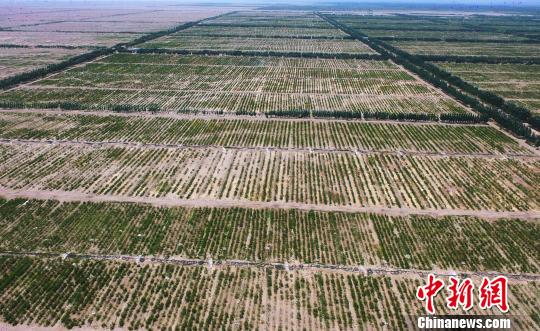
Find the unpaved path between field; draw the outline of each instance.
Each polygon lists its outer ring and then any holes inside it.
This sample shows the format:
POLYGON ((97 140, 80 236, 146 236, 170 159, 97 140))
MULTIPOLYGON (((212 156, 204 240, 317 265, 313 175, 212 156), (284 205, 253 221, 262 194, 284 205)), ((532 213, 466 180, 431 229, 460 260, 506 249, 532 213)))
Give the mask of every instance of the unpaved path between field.
POLYGON ((447 123, 435 121, 418 121, 378 120, 355 118, 350 119, 328 118, 269 117, 267 117, 262 113, 255 115, 237 115, 234 113, 227 113, 219 114, 214 111, 201 111, 197 114, 189 113, 180 113, 176 111, 161 111, 153 113, 145 111, 131 112, 119 112, 99 110, 70 110, 48 109, 32 109, 28 108, 22 109, 0 109, 0 112, 27 113, 63 115, 102 116, 113 116, 153 118, 166 118, 191 120, 200 119, 209 120, 218 119, 262 121, 280 121, 289 122, 293 121, 302 122, 317 122, 321 123, 334 122, 360 122, 380 124, 406 125, 421 126, 430 125, 453 126, 486 126, 486 123, 447 123))
POLYGON ((141 265, 148 264, 168 264, 184 266, 206 266, 212 269, 217 269, 229 266, 238 267, 275 269, 287 271, 301 271, 332 272, 358 274, 371 275, 394 276, 415 278, 420 277, 425 278, 429 273, 441 277, 458 276, 475 277, 479 278, 484 277, 506 276, 510 281, 521 282, 533 282, 540 281, 540 274, 530 273, 509 273, 490 271, 436 270, 428 270, 397 268, 388 266, 366 265, 343 265, 333 264, 272 262, 226 259, 222 260, 204 259, 198 259, 178 257, 167 257, 132 255, 110 255, 88 254, 72 253, 26 252, 0 251, 0 256, 13 257, 29 257, 50 259, 59 258, 66 260, 93 260, 136 263, 141 265))
POLYGON ((6 199, 13 199, 17 198, 45 200, 56 200, 62 202, 117 202, 147 204, 155 206, 196 208, 237 208, 260 209, 292 209, 308 211, 362 213, 370 213, 397 216, 417 215, 434 217, 457 216, 469 216, 487 219, 498 219, 502 218, 540 221, 540 211, 535 210, 525 211, 468 210, 464 209, 424 209, 400 207, 345 205, 326 205, 275 201, 269 202, 245 200, 221 199, 185 199, 173 197, 158 197, 111 195, 104 195, 74 191, 27 189, 16 190, 0 186, 0 197, 6 199))
POLYGON ((307 147, 279 147, 265 146, 261 147, 257 146, 217 145, 208 144, 204 145, 188 144, 175 144, 145 143, 117 141, 62 140, 46 139, 12 139, 0 138, 0 144, 5 145, 39 145, 48 146, 52 145, 77 146, 87 146, 96 148, 105 147, 117 147, 124 148, 129 147, 143 149, 165 148, 170 149, 210 149, 265 152, 288 152, 311 153, 327 153, 344 154, 367 155, 419 156, 446 157, 460 157, 492 159, 540 160, 540 156, 536 155, 512 153, 472 153, 440 152, 421 151, 393 150, 353 149, 322 147, 313 148, 307 147))

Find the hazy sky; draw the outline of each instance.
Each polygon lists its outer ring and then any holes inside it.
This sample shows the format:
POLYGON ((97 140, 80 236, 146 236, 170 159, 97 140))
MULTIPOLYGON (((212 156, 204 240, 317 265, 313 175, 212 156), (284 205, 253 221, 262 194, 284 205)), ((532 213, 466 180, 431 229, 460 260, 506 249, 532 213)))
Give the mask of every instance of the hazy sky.
POLYGON ((0 4, 10 4, 37 3, 41 4, 46 3, 52 4, 57 3, 67 4, 72 3, 84 4, 85 3, 91 4, 102 3, 112 4, 119 3, 139 3, 144 2, 148 3, 189 4, 228 3, 247 3, 257 5, 269 5, 274 3, 299 4, 305 5, 310 4, 339 3, 353 3, 357 4, 368 3, 374 4, 379 3, 397 3, 404 4, 408 3, 415 4, 454 4, 477 5, 498 5, 519 6, 540 5, 540 0, 367 0, 363 1, 341 0, 268 0, 264 1, 252 0, 0 0, 0 4))

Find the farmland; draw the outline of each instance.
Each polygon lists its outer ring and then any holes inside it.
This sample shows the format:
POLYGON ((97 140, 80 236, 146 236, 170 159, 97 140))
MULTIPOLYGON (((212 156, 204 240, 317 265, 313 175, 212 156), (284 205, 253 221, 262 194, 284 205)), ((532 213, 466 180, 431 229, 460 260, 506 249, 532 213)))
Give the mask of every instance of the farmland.
POLYGON ((31 46, 57 46, 90 47, 102 47, 111 46, 123 42, 129 41, 141 35, 133 34, 107 33, 75 33, 53 32, 40 32, 33 31, 29 32, 25 31, 0 31, 0 44, 31 46))
POLYGON ((540 113, 540 94, 539 90, 540 84, 540 66, 536 65, 518 64, 478 64, 456 63, 435 63, 446 70, 472 83, 482 89, 490 91, 510 101, 518 103, 535 112, 540 113))
POLYGON ((233 36, 252 37, 303 37, 307 39, 310 38, 345 38, 349 35, 340 30, 324 28, 285 27, 272 27, 266 26, 256 27, 234 26, 217 28, 210 25, 198 25, 179 33, 178 36, 220 36, 229 37, 233 36))
POLYGON ((146 33, 170 28, 187 21, 198 20, 225 13, 228 9, 224 8, 203 9, 199 7, 187 7, 179 11, 151 10, 140 7, 131 9, 108 8, 98 11, 89 10, 84 8, 58 11, 41 8, 3 8, 0 17, 0 79, 41 67, 45 65, 61 62, 73 56, 88 52, 92 49, 108 47, 131 41, 142 36, 146 33))
POLYGON ((181 199, 206 199, 334 205, 379 206, 426 209, 443 209, 447 208, 480 210, 484 209, 530 211, 537 209, 540 202, 539 187, 534 185, 539 181, 538 161, 525 161, 492 159, 488 161, 474 158, 380 155, 359 155, 351 153, 243 150, 212 148, 155 148, 42 145, 16 145, 1 145, 0 154, 5 160, 0 167, 0 185, 12 189, 58 190, 140 197, 175 197, 181 199))
POLYGON ((347 39, 337 40, 315 39, 287 39, 265 38, 232 37, 185 36, 180 33, 168 36, 140 45, 144 48, 162 48, 188 50, 202 50, 211 49, 215 50, 244 51, 262 51, 287 52, 310 53, 336 53, 375 54, 370 48, 357 42, 347 39))
POLYGON ((170 49, 193 50, 242 51, 261 51, 306 53, 375 54, 367 45, 348 39, 330 38, 311 38, 323 36, 328 37, 343 37, 347 35, 335 28, 317 16, 312 14, 277 17, 266 14, 245 15, 241 12, 206 21, 190 29, 162 37, 142 44, 141 48, 159 49, 163 48, 170 49), (299 35, 310 38, 290 38, 299 35), (289 37, 289 38, 271 38, 276 36, 289 37), (268 33, 268 29, 273 31, 268 33))
POLYGON ((420 55, 432 55, 475 56, 489 56, 512 57, 537 57, 540 52, 540 44, 520 44, 514 43, 510 44, 492 43, 475 43, 469 42, 465 43, 459 42, 434 42, 412 41, 397 41, 389 43, 410 53, 420 55))
POLYGON ((0 249, 7 251, 66 252, 122 255, 181 256, 185 258, 202 259, 206 258, 271 262, 298 261, 302 263, 315 263, 345 265, 384 265, 403 268, 430 269, 434 265, 442 269, 465 267, 469 270, 493 270, 537 272, 540 266, 536 264, 538 251, 534 247, 539 224, 505 219, 489 221, 476 218, 458 217, 437 218, 416 216, 398 217, 359 213, 336 213, 293 210, 197 208, 167 208, 123 203, 67 203, 31 201, 20 200, 0 201, 0 210, 5 217, 1 232, 0 249), (453 235, 455 246, 446 245, 445 238, 453 235), (492 255, 480 254, 488 247, 492 255))
POLYGON ((143 55, 120 54, 110 56, 23 87, 0 94, 0 102, 23 102, 30 108, 46 107, 47 103, 72 102, 80 104, 86 109, 107 109, 106 105, 121 104, 153 105, 162 110, 178 112, 225 112, 260 113, 288 110, 336 110, 352 112, 432 113, 466 113, 467 110, 454 101, 410 75, 399 67, 387 61, 319 59, 314 62, 304 59, 268 59, 259 57, 154 55, 143 55))
POLYGON ((0 48, 0 79, 2 79, 15 74, 32 70, 36 68, 43 67, 49 64, 64 60, 72 56, 89 51, 85 49, 64 49, 42 48, 0 48))
MULTIPOLYGON (((359 328, 383 329, 388 326, 403 328, 414 323, 410 315, 403 314, 404 309, 421 312, 420 302, 416 302, 412 308, 403 302, 413 297, 403 298, 401 293, 413 293, 419 279, 407 279, 326 273, 288 272, 270 269, 264 270, 242 269, 227 267, 209 271, 206 267, 184 267, 172 265, 163 266, 150 264, 142 267, 116 262, 81 261, 76 263, 52 259, 43 261, 29 258, 2 258, 1 263, 8 277, 17 277, 20 281, 6 284, 1 307, 11 323, 38 323, 42 325, 54 325, 58 320, 69 326, 90 325, 95 327, 112 328, 120 326, 135 328, 149 328, 167 325, 188 329, 226 327, 249 330, 261 325, 276 329, 325 328, 344 326, 359 328), (27 293, 27 301, 22 302, 15 300, 17 291, 27 293), (52 295, 56 297, 54 301, 47 299, 52 295), (82 282, 81 286, 72 286, 82 282)), ((524 303, 534 299, 539 290, 537 284, 512 284, 511 291, 516 294, 511 297, 523 319, 518 322, 524 329, 534 329, 534 312, 524 303)))
POLYGON ((77 115, 59 114, 20 113, 14 112, 0 112, 0 138, 9 139, 21 139, 100 142, 99 141, 154 144, 265 148, 287 148, 332 150, 399 151, 405 152, 461 154, 534 156, 531 151, 494 128, 483 125, 454 125, 393 123, 330 121, 284 120, 228 119, 196 119, 187 117, 183 119, 153 117, 77 115))
POLYGON ((538 331, 540 318, 535 303, 540 295, 540 140, 533 112, 537 110, 538 16, 466 14, 427 11, 374 14, 365 10, 291 10, 273 4, 263 8, 149 4, 64 4, 7 6, 0 11, 0 65, 3 69, 0 86, 0 328, 200 330, 403 330, 417 327, 417 316, 426 315, 425 305, 415 295, 430 273, 441 279, 471 277, 475 285, 473 309, 452 311, 446 304, 444 290, 435 298, 436 313, 511 317, 514 329, 538 331), (477 292, 482 277, 507 277, 509 310, 479 308, 477 292))
POLYGON ((361 30, 370 37, 381 38, 394 38, 398 39, 402 38, 411 39, 439 39, 446 40, 444 39, 457 40, 474 40, 495 41, 528 40, 523 37, 516 37, 511 35, 498 33, 484 32, 452 31, 454 30, 446 31, 435 31, 431 30, 423 31, 418 31, 402 30, 398 29, 394 30, 390 30, 384 29, 385 30, 372 29, 371 27, 361 30))

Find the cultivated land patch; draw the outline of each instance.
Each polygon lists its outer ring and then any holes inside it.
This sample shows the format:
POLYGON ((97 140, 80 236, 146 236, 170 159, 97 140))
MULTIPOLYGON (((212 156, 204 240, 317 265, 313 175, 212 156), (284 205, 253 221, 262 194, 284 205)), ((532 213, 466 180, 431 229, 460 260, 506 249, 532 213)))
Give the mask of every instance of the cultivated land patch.
POLYGON ((490 91, 508 100, 521 105, 536 113, 540 113, 540 65, 514 64, 492 64, 450 63, 442 63, 437 62, 435 64, 473 84, 484 90, 490 91))
POLYGON ((406 25, 401 28, 396 28, 395 30, 387 29, 371 29, 369 25, 367 28, 361 28, 360 30, 368 36, 378 38, 387 38, 426 39, 431 38, 444 40, 448 39, 457 40, 477 40, 490 41, 494 40, 499 41, 504 41, 527 40, 527 38, 519 37, 507 34, 489 32, 465 31, 445 31, 407 30, 406 25))
POLYGON ((275 17, 257 14, 244 16, 235 13, 207 21, 191 29, 172 34, 144 43, 139 47, 146 48, 158 48, 190 50, 241 51, 261 51, 305 53, 372 54, 377 54, 363 43, 349 39, 341 39, 263 38, 266 36, 261 28, 274 29, 276 31, 267 35, 271 37, 277 35, 293 37, 295 32, 314 28, 315 36, 345 36, 345 34, 314 14, 273 18, 275 17), (203 28, 204 34, 192 33, 203 28), (249 30, 253 28, 250 33, 242 32, 244 29, 249 30), (288 28, 293 30, 288 32, 288 28))
POLYGON ((78 55, 90 51, 87 49, 72 49, 50 48, 4 48, 0 47, 0 79, 13 75, 43 67, 53 63, 63 61, 70 57, 78 55))
MULTIPOLYGON (((212 329, 221 327, 248 330, 260 327, 275 329, 325 329, 338 328, 359 329, 406 329, 416 324, 416 316, 423 312, 422 303, 414 299, 414 293, 421 280, 395 277, 369 276, 358 274, 326 273, 269 269, 222 267, 211 269, 201 266, 188 267, 175 265, 147 264, 141 267, 133 263, 82 260, 40 259, 20 257, 0 257, 0 263, 8 279, 17 279, 17 282, 7 282, 0 297, 0 305, 8 322, 51 326, 60 321, 69 326, 87 325, 106 328, 124 327, 141 328, 177 327, 181 329, 212 329), (25 292, 25 301, 16 293, 25 292)), ((520 318, 514 323, 524 330, 535 330, 535 312, 530 303, 538 296, 539 288, 537 283, 511 283, 509 299, 520 318)), ((483 315, 495 312, 481 310, 474 306, 473 313, 483 315)), ((435 304, 442 310, 444 303, 440 295, 435 304)))
POLYGON ((521 44, 515 43, 507 44, 495 43, 449 42, 434 42, 412 41, 391 41, 390 44, 412 54, 421 55, 434 55, 457 56, 479 56, 502 57, 507 57, 526 58, 537 57, 540 52, 540 44, 521 44))
POLYGON ((455 209, 509 211, 536 211, 540 202, 538 160, 488 159, 460 157, 424 156, 407 156, 329 152, 269 151, 213 148, 159 148, 76 146, 32 144, 1 144, 0 149, 0 186, 15 190, 56 190, 133 197, 163 197, 171 199, 235 201, 285 203, 309 205, 316 209, 317 205, 342 206, 374 206, 431 209, 455 209))
POLYGON ((210 8, 206 7, 181 6, 180 9, 160 10, 151 9, 141 10, 129 10, 116 14, 97 15, 97 16, 80 20, 72 20, 71 12, 64 17, 64 20, 52 20, 48 22, 40 24, 28 24, 12 27, 11 30, 50 32, 97 32, 102 33, 107 32, 111 33, 116 32, 143 33, 165 30, 185 22, 195 21, 225 13, 231 9, 224 7, 221 8, 217 7, 210 8))
POLYGON ((180 32, 175 34, 162 37, 152 41, 141 44, 140 48, 164 48, 168 49, 193 50, 242 51, 262 51, 308 53, 337 53, 360 54, 377 54, 366 45, 350 39, 328 39, 266 38, 232 37, 188 36, 180 32))
POLYGON ((142 204, 116 203, 64 202, 16 199, 0 201, 0 251, 94 254, 172 256, 197 259, 241 260, 262 262, 317 263, 328 265, 390 266, 396 268, 431 270, 491 271, 537 273, 540 252, 536 246, 536 234, 540 229, 537 222, 505 219, 487 221, 470 217, 450 217, 438 218, 417 216, 397 217, 360 213, 344 213, 270 209, 152 207, 142 204), (447 237, 452 237, 452 245, 447 244, 447 237))
POLYGON ((465 20, 461 17, 456 18, 448 17, 426 16, 422 17, 404 16, 380 16, 370 17, 350 15, 334 15, 334 17, 349 27, 360 31, 371 37, 379 38, 428 39, 454 40, 503 41, 515 41, 530 40, 524 36, 512 34, 502 30, 495 31, 491 31, 492 27, 486 25, 486 22, 476 21, 474 17, 470 17, 465 20))
POLYGON ((122 42, 128 42, 143 35, 140 34, 105 33, 74 33, 54 32, 3 31, 0 30, 0 44, 32 46, 44 45, 49 46, 55 46, 59 45, 64 46, 103 47, 109 47, 122 42))
POLYGON ((178 34, 178 36, 221 36, 256 37, 295 37, 316 38, 320 37, 331 38, 346 38, 348 35, 342 31, 337 29, 321 28, 287 27, 276 27, 262 26, 258 27, 232 26, 223 26, 218 28, 214 26, 200 24, 196 26, 185 30, 178 34))
POLYGON ((467 113, 466 109, 456 102, 388 61, 284 58, 265 57, 209 56, 116 54, 0 94, 0 102, 19 104, 23 107, 39 108, 64 102, 76 103, 76 108, 89 109, 108 109, 110 105, 119 104, 136 105, 142 108, 156 106, 163 111, 184 112, 216 112, 253 113, 278 112, 286 110, 329 111, 408 113, 467 113))
POLYGON ((484 155, 535 156, 533 152, 519 145, 517 141, 503 134, 495 128, 485 125, 454 125, 399 123, 303 120, 223 119, 187 118, 181 119, 146 116, 99 116, 88 114, 22 112, 16 111, 0 112, 0 138, 8 139, 51 140, 79 142, 116 142, 173 145, 219 146, 245 148, 310 148, 314 149, 433 153, 484 155))
POLYGON ((336 30, 333 26, 313 13, 293 13, 282 15, 282 13, 277 13, 277 15, 270 12, 263 12, 254 11, 250 12, 239 12, 205 22, 204 25, 212 25, 251 26, 265 26, 278 27, 282 26, 293 27, 316 28, 322 28, 336 30))
MULTIPOLYGON (((395 330, 415 328, 417 316, 426 312, 414 294, 430 272, 447 279, 450 275, 473 278, 476 286, 482 276, 506 275, 510 282, 509 301, 515 329, 537 331, 539 318, 535 303, 540 295, 539 281, 540 154, 490 124, 459 125, 428 122, 350 121, 331 119, 327 115, 373 118, 376 114, 440 115, 441 121, 468 121, 469 110, 390 61, 336 58, 384 58, 313 13, 294 11, 243 11, 235 12, 135 47, 171 47, 165 52, 185 54, 186 48, 214 54, 235 50, 254 50, 262 56, 201 56, 187 55, 122 53, 99 58, 0 93, 0 105, 13 109, 0 112, 0 327, 25 326, 150 329, 395 330), (264 118, 262 115, 316 116, 320 119, 264 118)), ((129 10, 76 10, 15 8, 0 12, 0 27, 17 25, 11 33, 42 33, 95 36, 122 35, 134 39, 139 33, 219 14, 227 10, 211 7, 200 17, 186 6, 152 7, 129 10)), ((455 43, 476 51, 481 43, 501 57, 494 45, 515 46, 520 55, 534 53, 535 42, 512 43, 526 38, 520 28, 533 35, 535 22, 531 17, 485 19, 479 15, 463 18, 401 15, 393 17, 339 16, 363 32, 386 34, 398 30, 426 38, 478 38, 484 41, 455 43), (508 40, 505 29, 512 25, 514 40, 508 40), (505 27, 486 32, 484 25, 505 27), (500 44, 485 42, 486 38, 496 38, 500 44)), ((499 315, 499 310, 480 310, 476 305, 468 314, 499 315)), ((442 294, 436 300, 437 312, 448 313, 442 294)))

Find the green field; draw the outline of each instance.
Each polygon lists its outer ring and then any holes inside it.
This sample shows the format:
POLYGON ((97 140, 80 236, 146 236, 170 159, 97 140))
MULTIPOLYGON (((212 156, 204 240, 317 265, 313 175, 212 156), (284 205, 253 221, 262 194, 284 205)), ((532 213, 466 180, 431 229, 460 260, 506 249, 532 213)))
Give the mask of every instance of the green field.
POLYGON ((537 272, 540 266, 535 263, 540 256, 536 246, 536 235, 540 229, 537 223, 512 220, 487 221, 470 217, 452 217, 438 218, 414 216, 398 217, 358 213, 338 213, 271 209, 167 208, 136 204, 108 203, 60 203, 53 201, 19 200, 0 200, 0 225, 0 250, 8 251, 61 252, 166 256, 182 256, 188 258, 208 258, 273 262, 296 261, 303 263, 314 263, 352 265, 380 265, 386 263, 394 267, 430 270, 434 266, 443 269, 492 270, 520 272, 537 272), (453 246, 445 243, 447 237, 453 237, 453 246))

